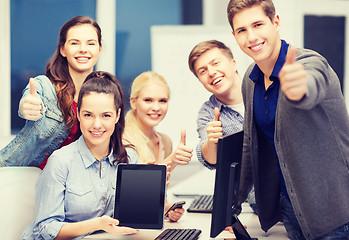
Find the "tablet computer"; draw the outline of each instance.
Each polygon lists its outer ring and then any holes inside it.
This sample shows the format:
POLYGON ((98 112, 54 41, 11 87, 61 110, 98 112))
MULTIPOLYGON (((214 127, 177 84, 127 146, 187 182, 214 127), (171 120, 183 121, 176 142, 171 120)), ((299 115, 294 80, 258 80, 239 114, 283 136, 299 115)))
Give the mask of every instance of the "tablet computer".
POLYGON ((165 192, 166 182, 166 175, 167 169, 166 165, 138 164, 118 164, 117 171, 116 188, 115 199, 114 218, 119 220, 119 225, 140 229, 163 229, 164 213, 165 192))

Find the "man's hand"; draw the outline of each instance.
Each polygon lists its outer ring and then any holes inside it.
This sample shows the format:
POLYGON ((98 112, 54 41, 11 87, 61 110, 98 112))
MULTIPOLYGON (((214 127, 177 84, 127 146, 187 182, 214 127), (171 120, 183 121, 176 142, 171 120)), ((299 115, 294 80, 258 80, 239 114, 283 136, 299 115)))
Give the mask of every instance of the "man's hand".
POLYGON ((218 143, 218 139, 223 136, 222 131, 223 131, 222 126, 222 124, 219 119, 220 115, 220 112, 218 108, 215 108, 214 111, 215 116, 213 120, 207 124, 206 133, 207 131, 208 141, 210 143, 218 143))
POLYGON ((284 65, 280 71, 279 76, 281 89, 285 95, 289 100, 295 101, 299 101, 304 97, 308 90, 307 79, 307 75, 303 65, 294 61, 296 60, 297 49, 292 47, 288 51, 284 65))
POLYGON ((216 107, 214 110, 214 118, 211 122, 207 123, 206 131, 207 133, 207 140, 203 143, 201 148, 202 154, 206 161, 211 164, 216 164, 217 158, 217 153, 218 139, 223 136, 222 130, 223 132, 223 130, 221 121, 219 120, 220 114, 220 110, 216 107))

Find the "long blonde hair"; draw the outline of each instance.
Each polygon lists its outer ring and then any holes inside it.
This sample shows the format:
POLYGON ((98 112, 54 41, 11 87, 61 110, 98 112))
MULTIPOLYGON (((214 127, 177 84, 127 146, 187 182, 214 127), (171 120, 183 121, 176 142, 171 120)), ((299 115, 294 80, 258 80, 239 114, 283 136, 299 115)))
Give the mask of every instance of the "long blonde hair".
MULTIPOLYGON (((151 161, 157 161, 153 153, 150 149, 148 145, 150 140, 142 131, 139 126, 136 117, 136 111, 132 109, 127 112, 125 119, 126 123, 123 138, 126 143, 130 143, 135 146, 139 159, 139 163, 147 163, 151 161)), ((131 89, 130 98, 137 99, 144 88, 145 87, 151 84, 157 84, 166 87, 170 97, 170 90, 168 85, 164 77, 156 73, 151 71, 147 71, 142 73, 134 79, 131 89)))

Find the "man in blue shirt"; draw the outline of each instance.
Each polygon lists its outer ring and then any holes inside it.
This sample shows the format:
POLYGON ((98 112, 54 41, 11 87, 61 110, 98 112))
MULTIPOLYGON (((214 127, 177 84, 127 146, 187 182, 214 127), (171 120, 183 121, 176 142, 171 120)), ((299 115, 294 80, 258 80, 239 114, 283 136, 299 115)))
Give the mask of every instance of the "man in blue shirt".
MULTIPOLYGON (((199 135, 200 141, 196 148, 198 160, 206 167, 214 170, 217 159, 217 148, 218 138, 225 135, 241 131, 243 127, 244 106, 242 98, 241 87, 242 80, 237 71, 236 62, 230 49, 222 42, 215 40, 200 42, 191 51, 188 62, 190 69, 208 91, 213 95, 204 103, 199 111, 197 122, 197 130, 199 135)), ((251 208, 256 212, 254 196, 253 190, 248 198, 251 208)))
POLYGON ((242 163, 240 201, 246 198, 249 188, 254 185, 258 214, 262 229, 266 231, 282 219, 290 239, 349 239, 349 118, 337 76, 324 57, 313 51, 291 47, 279 37, 280 23, 279 16, 275 14, 275 8, 272 0, 230 0, 228 7, 228 20, 233 30, 233 34, 241 50, 255 61, 247 70, 242 85, 243 100, 245 105, 244 126, 244 147, 242 163))

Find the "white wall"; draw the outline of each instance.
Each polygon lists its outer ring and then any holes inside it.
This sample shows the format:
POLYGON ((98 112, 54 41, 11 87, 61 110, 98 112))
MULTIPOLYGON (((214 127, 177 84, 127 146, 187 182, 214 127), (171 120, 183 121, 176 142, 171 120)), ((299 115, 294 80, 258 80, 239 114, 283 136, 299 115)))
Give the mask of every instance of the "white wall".
POLYGON ((11 108, 10 99, 10 68, 11 70, 10 63, 10 17, 10 0, 1 0, 0 3, 0 78, 1 86, 0 109, 0 136, 10 136, 10 106, 11 108))
POLYGON ((96 20, 100 27, 103 34, 102 41, 103 49, 100 57, 98 61, 96 66, 96 70, 101 70, 106 71, 110 73, 115 74, 115 67, 116 39, 116 0, 96 0, 96 20))

